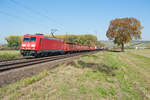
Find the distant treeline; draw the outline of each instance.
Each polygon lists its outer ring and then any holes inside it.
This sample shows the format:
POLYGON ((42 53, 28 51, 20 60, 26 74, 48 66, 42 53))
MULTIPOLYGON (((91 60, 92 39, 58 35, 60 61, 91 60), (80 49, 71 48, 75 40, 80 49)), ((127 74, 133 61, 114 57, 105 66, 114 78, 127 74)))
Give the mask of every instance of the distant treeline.
MULTIPOLYGON (((55 35, 55 37, 63 40, 66 42, 74 43, 82 45, 95 46, 99 46, 104 47, 104 43, 102 42, 100 42, 98 41, 96 36, 89 34, 86 34, 82 35, 55 35)), ((3 46, 0 47, 0 49, 20 49, 21 43, 22 38, 23 40, 23 36, 13 35, 8 36, 5 40, 7 41, 7 45, 3 46)), ((44 36, 51 37, 52 37, 52 35, 47 34, 44 36)))
MULTIPOLYGON (((98 40, 96 36, 89 34, 85 34, 83 35, 55 35, 55 37, 63 40, 66 42, 68 42, 82 45, 95 46, 102 46, 103 48, 104 45, 105 44, 99 41, 98 40)), ((44 36, 52 37, 52 35, 46 35, 44 36)))

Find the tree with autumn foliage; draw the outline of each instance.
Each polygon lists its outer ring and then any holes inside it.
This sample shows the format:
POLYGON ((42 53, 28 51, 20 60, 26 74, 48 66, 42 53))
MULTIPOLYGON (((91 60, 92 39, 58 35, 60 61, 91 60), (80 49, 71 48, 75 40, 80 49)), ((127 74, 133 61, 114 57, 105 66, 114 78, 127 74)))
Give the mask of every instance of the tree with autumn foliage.
POLYGON ((115 20, 111 20, 110 24, 106 33, 106 36, 116 44, 121 45, 121 51, 124 51, 124 44, 127 43, 128 43, 133 39, 138 40, 136 39, 141 39, 141 30, 143 27, 141 25, 140 21, 135 18, 116 18, 115 20))

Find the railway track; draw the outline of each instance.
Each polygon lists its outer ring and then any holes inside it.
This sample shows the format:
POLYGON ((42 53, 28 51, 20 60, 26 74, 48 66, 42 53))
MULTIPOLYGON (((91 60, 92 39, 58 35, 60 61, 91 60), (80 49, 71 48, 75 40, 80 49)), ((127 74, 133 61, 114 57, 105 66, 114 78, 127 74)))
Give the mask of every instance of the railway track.
POLYGON ((97 51, 93 51, 91 52, 85 52, 70 54, 63 55, 53 56, 40 58, 32 59, 28 59, 24 60, 20 61, 22 60, 15 62, 16 61, 9 63, 1 63, 0 66, 0 72, 2 72, 14 69, 25 67, 32 65, 39 64, 39 63, 43 63, 56 60, 70 57, 77 56, 83 54, 90 53, 94 53, 97 51))
POLYGON ((14 59, 10 60, 12 59, 0 60, 0 63, 6 62, 10 62, 18 60, 28 59, 32 59, 34 57, 24 57, 22 58, 23 57, 14 59))

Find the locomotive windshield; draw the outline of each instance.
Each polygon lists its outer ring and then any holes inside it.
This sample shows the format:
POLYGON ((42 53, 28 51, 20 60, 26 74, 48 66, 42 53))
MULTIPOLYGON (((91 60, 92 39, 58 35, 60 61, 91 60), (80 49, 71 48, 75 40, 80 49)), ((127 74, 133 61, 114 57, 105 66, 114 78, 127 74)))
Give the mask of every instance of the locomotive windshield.
POLYGON ((36 41, 36 37, 24 37, 24 42, 32 42, 36 41))
POLYGON ((29 42, 30 41, 30 37, 24 37, 24 42, 29 42))
POLYGON ((36 37, 31 37, 31 42, 32 42, 36 41, 36 37))

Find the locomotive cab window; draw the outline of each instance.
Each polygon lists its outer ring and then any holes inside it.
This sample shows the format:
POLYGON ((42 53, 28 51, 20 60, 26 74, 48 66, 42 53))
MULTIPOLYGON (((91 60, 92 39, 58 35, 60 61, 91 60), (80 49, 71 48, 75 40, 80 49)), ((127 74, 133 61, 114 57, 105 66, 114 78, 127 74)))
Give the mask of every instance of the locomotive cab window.
POLYGON ((31 37, 31 42, 32 42, 36 41, 36 37, 31 37))
POLYGON ((24 42, 35 42, 36 41, 36 37, 24 37, 24 42))
POLYGON ((30 41, 30 37, 24 37, 24 42, 29 42, 30 41))

